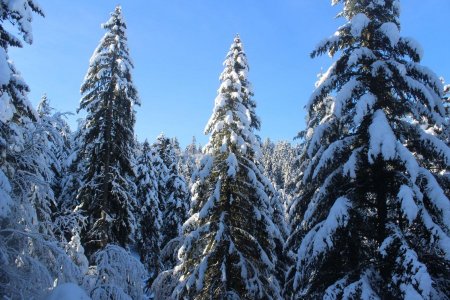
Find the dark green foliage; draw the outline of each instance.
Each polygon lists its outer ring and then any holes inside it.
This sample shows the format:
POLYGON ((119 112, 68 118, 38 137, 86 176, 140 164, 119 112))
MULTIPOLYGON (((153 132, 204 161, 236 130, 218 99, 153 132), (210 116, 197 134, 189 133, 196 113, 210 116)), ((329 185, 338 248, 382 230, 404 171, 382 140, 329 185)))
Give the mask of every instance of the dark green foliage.
POLYGON ((125 32, 126 26, 122 17, 121 8, 117 7, 103 27, 107 32, 92 56, 89 69, 81 89, 83 96, 79 108, 87 111, 87 116, 82 129, 83 140, 79 151, 79 155, 85 163, 82 182, 77 198, 80 203, 79 208, 87 218, 87 223, 81 235, 82 241, 88 255, 104 247, 109 243, 113 243, 125 247, 129 244, 135 225, 133 210, 135 206, 135 192, 133 164, 134 135, 133 128, 135 120, 133 105, 139 104, 137 92, 131 80, 131 71, 133 66, 129 57, 125 32))
POLYGON ((308 105, 307 129, 300 135, 304 140, 304 147, 300 159, 302 163, 298 194, 289 209, 293 228, 287 246, 290 256, 296 259, 296 265, 289 270, 285 297, 292 299, 380 298, 389 299, 420 297, 427 299, 439 299, 448 293, 449 281, 443 280, 438 266, 446 266, 450 255, 450 232, 448 191, 443 190, 435 174, 446 171, 450 164, 450 150, 429 128, 435 128, 438 132, 448 127, 440 99, 442 86, 435 74, 419 64, 422 53, 415 40, 399 36, 399 1, 343 0, 344 9, 340 15, 349 21, 336 34, 320 44, 312 54, 313 57, 327 52, 339 58, 320 79, 308 105))

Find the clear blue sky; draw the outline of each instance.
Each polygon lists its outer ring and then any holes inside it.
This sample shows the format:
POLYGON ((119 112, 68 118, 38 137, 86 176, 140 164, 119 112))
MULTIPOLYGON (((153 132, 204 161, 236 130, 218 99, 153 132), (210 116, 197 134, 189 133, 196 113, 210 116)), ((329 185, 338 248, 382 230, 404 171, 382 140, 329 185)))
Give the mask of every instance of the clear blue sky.
MULTIPOLYGON (((239 33, 243 41, 250 65, 249 78, 253 85, 258 106, 257 112, 262 121, 261 138, 291 140, 305 125, 303 108, 313 89, 317 74, 322 68, 326 71, 332 60, 327 56, 317 59, 310 59, 309 54, 316 44, 334 32, 344 21, 334 18, 340 7, 331 7, 331 0, 229 0, 225 1, 207 0, 129 0, 120 2, 128 27, 129 48, 135 64, 133 77, 141 98, 142 106, 137 108, 136 133, 140 141, 147 138, 152 142, 161 131, 170 136, 176 136, 184 147, 194 135, 204 145, 208 138, 202 134, 204 127, 211 114, 224 58, 235 34, 239 33)), ((79 90, 88 66, 89 59, 104 33, 99 25, 107 20, 118 1, 100 0, 90 1, 37 0, 47 13, 45 18, 35 17, 33 28, 34 44, 23 49, 11 50, 10 55, 31 89, 30 100, 35 106, 43 93, 47 93, 52 102, 52 106, 61 111, 77 111, 80 97, 79 90)), ((402 35, 413 37, 420 42, 425 51, 423 63, 441 76, 450 78, 450 39, 448 18, 450 0, 402 0, 402 35)), ((74 116, 70 121, 73 128, 79 116, 74 116)))

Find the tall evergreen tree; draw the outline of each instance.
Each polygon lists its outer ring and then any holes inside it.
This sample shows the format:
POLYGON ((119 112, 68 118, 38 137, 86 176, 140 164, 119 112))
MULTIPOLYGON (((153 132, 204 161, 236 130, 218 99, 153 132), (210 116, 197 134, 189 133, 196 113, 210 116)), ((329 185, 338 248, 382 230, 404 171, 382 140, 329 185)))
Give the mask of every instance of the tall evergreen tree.
POLYGON ((162 255, 163 264, 165 269, 172 269, 176 261, 176 253, 179 246, 180 238, 182 234, 182 226, 188 217, 189 205, 189 193, 184 178, 178 173, 179 148, 175 139, 168 138, 161 134, 154 145, 155 150, 159 155, 164 163, 165 177, 161 182, 160 191, 160 199, 163 208, 162 213, 161 242, 161 246, 163 250, 162 255))
POLYGON ((336 61, 321 78, 307 105, 307 128, 303 134, 305 146, 302 156, 302 176, 298 197, 290 207, 293 232, 286 247, 296 254, 297 262, 289 271, 286 298, 298 299, 446 299, 450 294, 450 205, 448 197, 436 180, 432 169, 446 171, 450 164, 450 148, 433 134, 423 129, 434 127, 442 129, 446 124, 441 96, 442 85, 434 73, 420 64, 422 54, 419 46, 413 39, 400 37, 399 0, 334 0, 333 4, 342 3, 344 7, 340 15, 348 21, 331 37, 320 43, 313 53, 313 57, 327 52, 332 56, 339 53, 336 61))
POLYGON ((75 131, 69 136, 70 150, 66 159, 63 167, 66 171, 61 180, 61 193, 57 200, 60 210, 64 210, 73 211, 78 204, 76 198, 82 183, 82 174, 86 167, 86 162, 82 159, 80 151, 84 138, 85 131, 82 130, 86 121, 87 120, 79 119, 77 131, 75 131))
POLYGON ((82 97, 79 110, 83 109, 87 111, 86 121, 83 125, 83 140, 79 152, 80 158, 86 162, 81 186, 78 192, 79 208, 87 217, 87 224, 81 235, 82 241, 88 255, 104 247, 109 243, 113 243, 125 247, 129 244, 135 225, 132 211, 135 206, 135 198, 136 188, 134 182, 133 160, 135 111, 132 106, 140 104, 137 92, 131 77, 132 64, 127 46, 126 25, 122 15, 121 7, 117 6, 111 17, 103 26, 107 32, 101 40, 90 61, 90 65, 84 82, 81 88, 82 97))
POLYGON ((59 232, 59 237, 68 241, 76 237, 77 243, 81 243, 79 236, 85 220, 87 218, 77 209, 78 203, 77 197, 79 189, 82 185, 83 175, 86 169, 86 163, 83 159, 80 152, 81 146, 84 140, 83 135, 85 133, 82 129, 85 120, 79 120, 78 129, 69 135, 67 139, 69 144, 69 151, 65 160, 62 161, 61 168, 63 173, 60 179, 59 187, 60 192, 56 199, 57 208, 57 212, 55 216, 55 225, 59 232))
POLYGON ((164 211, 164 206, 166 195, 167 195, 166 186, 169 171, 165 162, 164 159, 167 160, 165 149, 170 141, 163 135, 165 134, 160 134, 157 139, 152 145, 152 158, 154 170, 157 177, 158 189, 158 196, 161 213, 164 211))
POLYGON ((66 168, 66 161, 72 150, 71 137, 71 133, 70 128, 64 117, 67 113, 54 112, 54 109, 50 106, 50 102, 46 94, 41 99, 37 110, 39 117, 39 125, 41 133, 44 137, 44 142, 47 149, 46 158, 47 164, 50 168, 53 174, 53 180, 51 184, 55 199, 59 198, 61 196, 62 184, 62 179, 67 171, 66 168))
POLYGON ((141 259, 149 274, 147 282, 147 286, 151 286, 153 281, 162 269, 160 257, 161 245, 161 235, 160 231, 162 226, 162 213, 160 209, 158 194, 158 184, 157 177, 154 170, 153 163, 154 156, 149 144, 146 140, 142 146, 141 152, 137 160, 136 176, 137 180, 137 201, 140 208, 138 212, 139 217, 140 229, 138 235, 137 241, 141 259))
POLYGON ((236 36, 224 63, 225 68, 220 77, 221 82, 212 115, 206 127, 206 133, 210 134, 210 139, 205 149, 206 155, 202 162, 202 167, 197 173, 193 188, 192 215, 184 225, 184 242, 178 253, 180 262, 174 270, 180 281, 173 292, 173 298, 182 299, 280 299, 280 287, 275 274, 277 261, 274 238, 281 234, 271 220, 270 201, 264 182, 264 176, 256 164, 259 157, 260 142, 254 131, 259 129, 260 123, 255 113, 256 105, 247 75, 249 69, 240 38, 236 36))

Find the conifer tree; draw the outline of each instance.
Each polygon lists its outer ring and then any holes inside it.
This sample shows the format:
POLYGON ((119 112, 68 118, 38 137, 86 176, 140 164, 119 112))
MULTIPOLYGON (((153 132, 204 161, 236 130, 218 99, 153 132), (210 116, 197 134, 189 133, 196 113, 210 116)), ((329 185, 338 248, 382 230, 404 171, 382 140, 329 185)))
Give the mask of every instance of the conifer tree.
POLYGON ((184 178, 186 183, 190 187, 193 183, 191 180, 191 178, 195 171, 196 171, 198 162, 201 160, 201 149, 198 148, 197 142, 195 136, 194 136, 191 143, 188 145, 182 153, 178 163, 178 167, 179 171, 184 178))
POLYGON ((63 160, 61 167, 63 171, 59 184, 60 192, 56 199, 57 211, 55 215, 55 225, 59 232, 59 235, 62 240, 71 241, 75 234, 77 241, 81 242, 80 237, 81 229, 86 218, 77 208, 78 204, 77 195, 82 183, 83 175, 86 169, 86 163, 81 156, 80 153, 81 146, 84 140, 83 137, 84 131, 82 130, 84 120, 79 120, 80 123, 77 130, 69 135, 67 139, 70 146, 65 160, 63 160))
POLYGON ((176 261, 176 253, 179 246, 179 238, 182 234, 182 226, 188 217, 189 205, 189 193, 184 178, 178 172, 179 150, 178 142, 174 139, 168 138, 161 134, 154 145, 156 151, 164 164, 164 168, 165 178, 161 180, 160 195, 163 208, 162 213, 161 242, 161 246, 163 250, 162 259, 165 269, 172 269, 176 261))
POLYGON ((82 182, 77 198, 80 202, 78 209, 82 211, 87 218, 87 224, 81 235, 82 242, 88 255, 104 247, 110 242, 126 248, 129 243, 135 226, 134 222, 133 211, 136 189, 134 182, 133 160, 135 111, 132 106, 140 104, 137 92, 131 77, 131 71, 133 67, 127 44, 126 25, 122 15, 121 7, 117 6, 110 19, 102 25, 107 32, 101 40, 90 61, 90 65, 84 82, 81 88, 82 97, 79 110, 83 109, 87 111, 87 116, 82 129, 83 140, 79 152, 80 158, 86 162, 82 182))
POLYGON ((84 138, 83 136, 85 132, 83 130, 85 120, 79 119, 78 129, 72 133, 69 137, 70 150, 63 166, 66 171, 61 180, 61 193, 57 200, 58 204, 59 210, 63 210, 74 211, 79 202, 76 199, 79 189, 82 183, 82 174, 86 167, 85 163, 82 159, 80 151, 84 138))
POLYGON ((165 150, 169 141, 164 135, 165 134, 160 134, 157 139, 152 145, 152 151, 153 165, 155 173, 157 177, 158 189, 158 196, 160 208, 160 212, 164 212, 164 207, 166 195, 167 195, 166 186, 169 171, 165 162, 163 158, 167 159, 166 155, 165 150))
POLYGON ((161 245, 162 212, 160 210, 158 195, 158 186, 157 177, 154 171, 153 162, 153 153, 149 144, 146 140, 142 146, 141 153, 137 160, 137 168, 136 172, 137 184, 137 201, 140 209, 138 211, 140 227, 137 240, 139 250, 141 259, 149 274, 146 286, 150 287, 153 281, 162 269, 160 257, 161 245))
POLYGON ((298 173, 298 147, 286 141, 281 141, 274 143, 268 139, 262 144, 262 165, 264 168, 264 173, 271 181, 275 187, 280 193, 285 205, 289 202, 295 192, 296 177, 298 173))
POLYGON ((71 139, 71 132, 67 123, 63 118, 67 113, 54 112, 54 109, 50 106, 50 102, 47 95, 43 95, 37 109, 39 117, 39 126, 44 139, 44 142, 48 151, 45 155, 47 163, 53 174, 53 181, 50 183, 56 200, 61 196, 62 185, 62 179, 65 173, 67 173, 66 162, 72 150, 71 139))
POLYGON ((205 130, 211 137, 205 149, 205 156, 200 169, 195 176, 196 180, 193 186, 192 215, 184 224, 184 237, 183 244, 178 253, 180 261, 173 273, 180 278, 173 292, 173 298, 182 299, 280 299, 280 287, 275 274, 277 261, 274 239, 281 234, 271 220, 270 199, 266 192, 265 179, 257 164, 260 153, 260 142, 254 131, 259 129, 260 123, 255 113, 256 105, 247 75, 249 69, 240 38, 236 36, 224 63, 225 68, 220 77, 221 83, 213 112, 205 130))
POLYGON ((339 15, 348 21, 335 34, 318 45, 312 57, 328 52, 331 56, 338 55, 336 61, 320 79, 307 105, 307 128, 301 135, 306 141, 301 157, 302 163, 298 197, 290 207, 293 230, 286 247, 296 256, 296 265, 289 270, 285 298, 293 299, 446 299, 450 293, 450 237, 450 205, 448 197, 434 176, 432 169, 446 171, 450 164, 450 151, 447 145, 426 129, 433 127, 441 129, 447 126, 441 97, 442 85, 434 72, 419 64, 422 56, 420 45, 412 39, 400 37, 399 0, 334 0, 333 4, 343 3, 343 10, 339 15))

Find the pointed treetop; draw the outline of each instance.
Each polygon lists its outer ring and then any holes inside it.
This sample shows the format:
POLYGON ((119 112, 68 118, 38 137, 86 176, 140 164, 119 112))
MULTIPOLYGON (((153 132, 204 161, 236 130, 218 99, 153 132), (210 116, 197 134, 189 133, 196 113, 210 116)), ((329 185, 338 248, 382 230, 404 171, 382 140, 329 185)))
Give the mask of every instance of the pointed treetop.
MULTIPOLYGON (((126 32, 127 27, 121 13, 121 7, 117 6, 108 21, 101 25, 106 32, 93 54, 90 60, 90 65, 83 84, 81 88, 81 93, 86 95, 81 100, 82 103, 79 109, 89 108, 88 103, 96 99, 92 97, 98 93, 88 93, 88 91, 93 91, 96 87, 96 83, 98 83, 98 79, 105 84, 114 83, 112 89, 115 92, 122 93, 130 99, 133 105, 140 105, 139 95, 132 82, 131 75, 131 71, 134 67, 129 51, 127 43, 128 43, 126 32), (118 75, 121 80, 116 80, 118 75)), ((111 88, 104 88, 103 91, 109 91, 111 88)))
POLYGON ((114 12, 110 13, 111 17, 107 22, 102 24, 102 28, 114 30, 118 30, 120 26, 126 29, 126 25, 122 14, 122 9, 120 5, 116 5, 114 12))
POLYGON ((142 149, 144 153, 147 151, 149 151, 150 147, 150 144, 146 138, 142 145, 142 149))
POLYGON ((222 152, 228 149, 232 152, 235 152, 234 148, 238 148, 244 154, 249 150, 258 156, 259 154, 259 138, 253 131, 260 129, 260 122, 255 113, 256 103, 252 98, 253 96, 251 85, 247 77, 249 69, 246 56, 240 38, 235 37, 227 54, 223 65, 225 67, 219 78, 221 82, 215 102, 213 113, 205 129, 205 134, 210 134, 210 139, 204 150, 210 154, 216 150, 222 152))
POLYGON ((159 140, 165 140, 166 138, 166 136, 164 132, 160 132, 156 139, 159 140))
POLYGON ((53 108, 50 107, 49 100, 46 93, 41 98, 41 100, 38 106, 37 110, 40 117, 47 116, 49 116, 53 108))
POLYGON ((349 20, 355 17, 358 17, 361 13, 365 15, 370 18, 376 17, 379 18, 382 23, 389 22, 393 22, 397 25, 399 25, 400 4, 399 0, 372 0, 368 1, 364 0, 333 0, 333 5, 343 1, 344 8, 343 12, 339 15, 345 16, 349 20))

